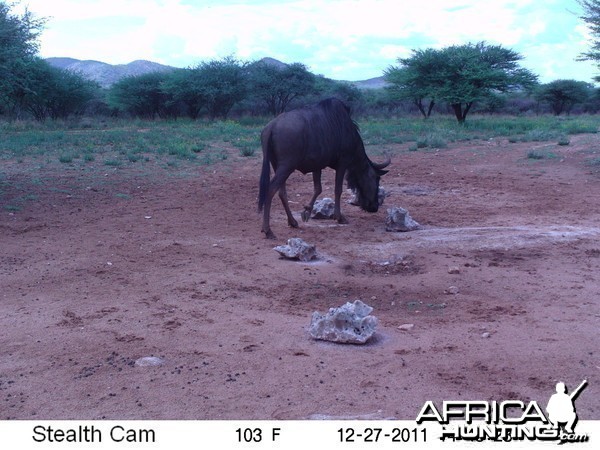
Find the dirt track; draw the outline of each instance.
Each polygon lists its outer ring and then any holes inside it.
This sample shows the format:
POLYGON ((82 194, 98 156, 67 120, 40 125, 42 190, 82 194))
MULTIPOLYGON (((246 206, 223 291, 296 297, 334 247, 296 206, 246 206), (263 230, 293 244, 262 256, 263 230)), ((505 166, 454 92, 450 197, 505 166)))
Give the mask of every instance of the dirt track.
MULTIPOLYGON (((580 420, 600 419, 600 178, 586 162, 600 150, 600 135, 572 136, 571 146, 553 148, 559 158, 530 160, 526 153, 541 143, 511 144, 502 140, 454 144, 440 151, 401 152, 381 183, 391 195, 378 213, 372 215, 344 204, 349 226, 313 220, 296 230, 288 229, 281 204, 274 201, 272 225, 278 241, 263 239, 256 203, 260 158, 235 158, 184 177, 171 176, 161 168, 152 177, 126 168, 100 168, 94 173, 58 170, 35 174, 45 182, 32 183, 22 164, 6 164, 1 206, 26 193, 36 195, 19 211, 0 210, 0 419, 297 419, 313 417, 357 417, 414 419, 426 400, 536 400, 545 406, 558 380, 573 388, 586 378, 590 384, 576 402, 580 420), (371 305, 380 321, 376 340, 367 346, 345 346, 311 340, 306 332, 311 314, 358 298, 371 305), (315 245, 322 258, 315 263, 281 261, 272 248, 296 235, 315 245), (407 234, 384 231, 385 206, 404 206, 425 229, 407 234), (165 362, 161 367, 137 367, 134 362, 143 356, 160 356, 165 362), (415 324, 408 332, 397 327, 404 324, 415 324), (454 285, 459 293, 446 293, 454 285)), ((310 176, 294 175, 287 184, 293 210, 300 211, 313 189, 310 176)), ((324 172, 324 196, 332 196, 333 172, 324 172)))

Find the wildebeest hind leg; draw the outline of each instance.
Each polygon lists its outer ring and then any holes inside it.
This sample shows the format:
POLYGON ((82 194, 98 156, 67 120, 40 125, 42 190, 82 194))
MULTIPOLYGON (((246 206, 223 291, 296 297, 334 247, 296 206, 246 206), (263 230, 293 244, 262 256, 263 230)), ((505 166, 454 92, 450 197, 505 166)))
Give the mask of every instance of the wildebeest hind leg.
POLYGON ((293 216, 288 203, 288 199, 285 181, 279 190, 279 196, 281 200, 286 213, 288 219, 288 223, 290 227, 296 228, 298 227, 298 223, 293 216))
MULTIPOLYGON (((287 197, 285 191, 285 182, 290 173, 277 172, 277 169, 274 178, 270 181, 263 209, 263 219, 262 232, 264 232, 267 238, 272 239, 276 238, 270 227, 270 212, 273 196, 274 198, 275 193, 283 189, 283 196, 287 197)), ((284 204, 284 208, 287 204, 287 198, 284 204)), ((282 195, 280 191, 280 197, 282 195)))
POLYGON ((263 219, 262 232, 264 232, 266 238, 271 239, 275 239, 275 235, 270 228, 270 211, 272 202, 272 198, 274 193, 269 192, 266 199, 263 210, 263 219))

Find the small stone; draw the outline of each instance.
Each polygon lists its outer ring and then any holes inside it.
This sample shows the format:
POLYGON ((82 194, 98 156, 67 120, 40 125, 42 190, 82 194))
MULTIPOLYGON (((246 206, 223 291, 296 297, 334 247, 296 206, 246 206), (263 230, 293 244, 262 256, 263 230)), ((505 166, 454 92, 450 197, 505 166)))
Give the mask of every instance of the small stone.
POLYGON ((377 317, 369 315, 374 309, 358 299, 352 303, 349 302, 337 308, 330 308, 328 312, 323 315, 316 311, 313 314, 309 330, 310 335, 315 339, 325 340, 340 343, 363 344, 367 342, 374 334, 377 323, 377 317))
POLYGON ((312 212, 313 215, 312 218, 317 219, 332 219, 334 214, 334 200, 330 198, 323 198, 323 199, 316 201, 313 207, 312 212))
POLYGON ((481 337, 484 338, 490 338, 491 334, 489 332, 485 332, 483 333, 482 333, 481 337))
POLYGON ((138 359, 135 361, 135 365, 141 367, 160 366, 164 364, 164 360, 159 357, 150 356, 146 357, 142 357, 138 359))
POLYGON ((316 258, 316 247, 307 243, 299 238, 291 238, 287 241, 287 245, 279 246, 272 248, 284 257, 290 259, 297 259, 301 261, 306 262, 316 258))
MULTIPOLYGON (((378 202, 379 206, 382 206, 386 197, 390 196, 392 194, 387 193, 384 188, 380 186, 378 189, 378 202)), ((359 206, 360 204, 359 202, 357 193, 351 190, 348 191, 354 196, 347 202, 350 204, 355 206, 359 206)))
POLYGON ((398 329, 405 331, 408 331, 414 328, 414 324, 404 324, 399 326, 398 325, 398 329))
POLYGON ((412 231, 417 230, 421 228, 420 224, 413 220, 406 209, 398 207, 394 207, 387 210, 388 215, 385 222, 386 224, 386 231, 394 231, 401 232, 412 231))
POLYGON ((449 286, 444 292, 445 294, 454 295, 458 294, 459 292, 459 288, 455 286, 449 286))
POLYGON ((460 274, 460 268, 457 266, 452 266, 448 268, 448 273, 451 274, 460 274))
POLYGON ((380 207, 382 206, 386 197, 390 196, 390 194, 385 191, 383 187, 380 186, 378 189, 378 203, 380 207))

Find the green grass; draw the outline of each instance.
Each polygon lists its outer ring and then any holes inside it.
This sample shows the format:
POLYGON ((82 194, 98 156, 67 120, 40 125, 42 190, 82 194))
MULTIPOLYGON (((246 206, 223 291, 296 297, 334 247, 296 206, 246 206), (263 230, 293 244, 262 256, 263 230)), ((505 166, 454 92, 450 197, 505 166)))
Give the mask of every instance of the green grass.
POLYGON ((532 150, 527 153, 527 158, 530 159, 535 160, 550 159, 554 159, 559 158, 557 154, 553 152, 544 150, 532 150))
MULTIPOLYGON (((183 167, 191 165, 210 165, 228 159, 232 156, 253 157, 260 155, 260 132, 270 118, 247 117, 236 121, 192 121, 188 120, 164 121, 85 119, 71 121, 25 122, 0 122, 0 160, 23 162, 33 159, 40 164, 57 164, 72 168, 85 167, 90 170, 98 166, 124 167, 152 162, 164 167, 183 167)), ((426 120, 415 117, 374 118, 356 117, 369 153, 389 151, 389 146, 406 143, 410 152, 428 148, 442 149, 452 143, 479 139, 506 138, 513 142, 550 142, 561 145, 569 145, 569 136, 578 133, 596 133, 600 126, 600 116, 552 117, 470 116, 462 126, 452 116, 434 116, 426 120)))
POLYGON ((586 161, 586 164, 591 167, 595 169, 600 169, 600 157, 596 157, 586 161))
POLYGON ((106 165, 116 166, 130 164, 137 164, 153 159, 162 164, 174 159, 204 165, 228 159, 228 148, 245 156, 253 155, 259 147, 259 134, 267 119, 263 119, 256 125, 244 125, 231 121, 218 122, 190 121, 126 121, 122 120, 106 121, 85 119, 79 127, 71 123, 48 122, 42 124, 34 122, 0 122, 0 132, 3 138, 0 144, 0 160, 21 160, 25 158, 32 158, 57 161, 62 164, 87 164, 99 161, 106 165))
MULTIPOLYGON (((597 133, 600 127, 600 116, 583 115, 569 118, 549 116, 529 117, 497 116, 476 116, 468 117, 466 123, 460 126, 454 118, 447 116, 435 116, 426 120, 418 117, 403 118, 359 120, 361 131, 366 144, 375 146, 388 144, 408 142, 416 143, 416 148, 443 148, 449 143, 478 139, 505 138, 512 142, 553 141, 565 146, 569 135, 585 133, 597 133)), ((414 150, 414 145, 411 145, 410 150, 414 150)))

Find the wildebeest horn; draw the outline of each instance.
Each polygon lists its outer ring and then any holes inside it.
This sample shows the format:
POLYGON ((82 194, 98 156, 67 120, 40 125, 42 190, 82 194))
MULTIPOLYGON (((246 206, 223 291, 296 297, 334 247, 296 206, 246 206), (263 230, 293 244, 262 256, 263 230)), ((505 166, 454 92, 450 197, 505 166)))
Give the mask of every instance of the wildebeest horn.
POLYGON ((377 169, 381 170, 388 166, 391 162, 391 158, 388 156, 387 160, 385 162, 381 163, 370 162, 375 169, 377 169))

